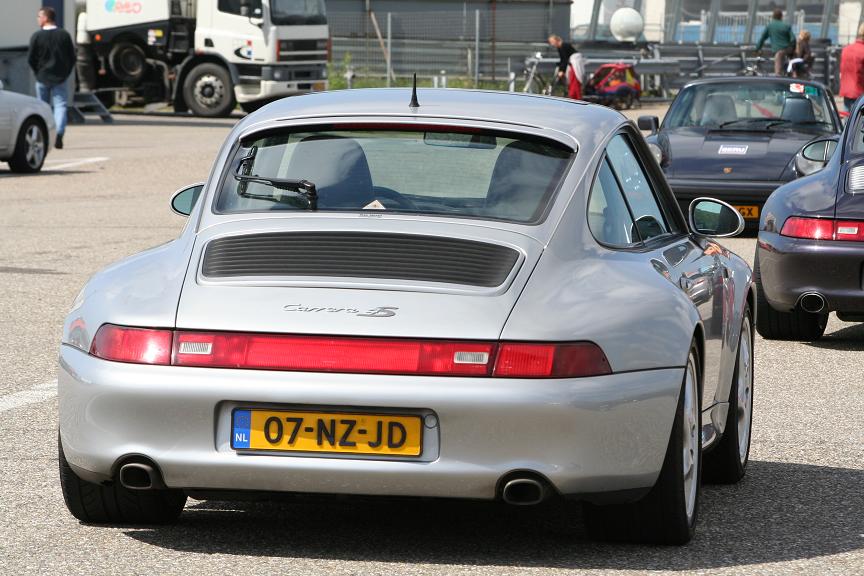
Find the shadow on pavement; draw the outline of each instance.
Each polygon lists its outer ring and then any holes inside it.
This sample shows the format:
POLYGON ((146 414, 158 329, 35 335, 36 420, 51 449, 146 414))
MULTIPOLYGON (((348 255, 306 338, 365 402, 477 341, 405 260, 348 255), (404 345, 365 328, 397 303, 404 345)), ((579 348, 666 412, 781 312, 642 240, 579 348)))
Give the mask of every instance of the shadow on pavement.
POLYGON ((803 343, 808 346, 824 349, 846 351, 860 351, 864 350, 864 324, 855 324, 841 329, 831 333, 826 333, 820 340, 810 342, 803 343))
POLYGON ((441 501, 333 499, 295 502, 190 502, 178 525, 125 531, 130 538, 152 545, 183 552, 341 560, 530 567, 693 570, 805 559, 864 549, 864 471, 776 462, 752 461, 745 479, 737 486, 704 486, 697 537, 686 547, 650 547, 596 542, 586 539, 578 506, 555 506, 548 508, 514 508, 492 503, 441 501))

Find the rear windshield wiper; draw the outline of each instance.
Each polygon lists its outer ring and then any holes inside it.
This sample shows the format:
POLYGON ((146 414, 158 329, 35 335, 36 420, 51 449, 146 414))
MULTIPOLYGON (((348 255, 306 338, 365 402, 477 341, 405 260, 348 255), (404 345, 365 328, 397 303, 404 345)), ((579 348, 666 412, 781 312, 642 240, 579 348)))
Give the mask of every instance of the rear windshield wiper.
POLYGON ((284 203, 295 206, 300 207, 293 198, 287 198, 283 196, 277 196, 251 193, 247 191, 249 183, 263 184, 281 190, 296 192, 305 198, 306 202, 305 208, 317 212, 317 202, 318 198, 316 186, 311 181, 265 177, 251 174, 252 166, 258 150, 257 146, 253 146, 248 155, 240 159, 238 171, 233 177, 239 182, 238 193, 241 197, 265 200, 275 202, 284 203))
POLYGON ((238 190, 238 195, 247 198, 261 199, 276 202, 282 202, 294 205, 296 204, 283 196, 274 196, 270 195, 249 193, 244 185, 250 183, 255 183, 267 185, 280 190, 296 192, 305 198, 307 203, 306 207, 310 210, 317 211, 317 202, 318 198, 317 191, 315 184, 307 180, 299 180, 263 177, 255 175, 234 174, 234 179, 241 183, 242 188, 238 190))

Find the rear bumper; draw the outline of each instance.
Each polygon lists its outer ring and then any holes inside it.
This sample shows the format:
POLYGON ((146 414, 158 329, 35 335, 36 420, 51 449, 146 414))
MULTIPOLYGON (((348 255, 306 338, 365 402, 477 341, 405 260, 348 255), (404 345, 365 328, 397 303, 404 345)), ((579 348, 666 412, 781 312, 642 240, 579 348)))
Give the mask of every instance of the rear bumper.
POLYGON ((770 304, 777 310, 787 311, 795 308, 801 295, 808 292, 818 292, 825 297, 829 310, 850 313, 864 313, 864 247, 854 242, 821 241, 789 238, 776 233, 760 232, 757 248, 763 291, 770 304))
POLYGON ((92 481, 111 479, 118 461, 131 454, 147 455, 159 466, 168 487, 210 490, 238 490, 494 499, 500 477, 515 470, 529 470, 544 475, 562 495, 580 495, 644 489, 653 485, 662 466, 683 375, 683 367, 569 380, 524 380, 289 373, 130 365, 103 361, 64 344, 61 348, 59 379, 61 436, 66 457, 80 475, 92 481), (360 458, 238 454, 230 448, 230 410, 241 404, 362 410, 394 408, 435 413, 438 423, 424 432, 436 441, 426 444, 421 458, 413 461, 360 458))
MULTIPOLYGON (((688 208, 693 199, 700 197, 711 197, 719 199, 736 206, 758 206, 760 212, 767 199, 775 189, 787 182, 783 181, 739 181, 724 179, 681 179, 669 178, 668 182, 683 211, 687 215, 688 208)), ((745 219, 758 223, 759 216, 749 218, 745 215, 745 219)))

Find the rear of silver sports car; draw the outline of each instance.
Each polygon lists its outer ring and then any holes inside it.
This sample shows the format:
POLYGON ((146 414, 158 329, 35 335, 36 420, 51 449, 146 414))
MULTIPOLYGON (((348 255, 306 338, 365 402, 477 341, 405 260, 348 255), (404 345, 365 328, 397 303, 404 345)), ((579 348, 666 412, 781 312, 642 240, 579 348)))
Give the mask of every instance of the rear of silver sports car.
MULTIPOLYGON (((250 208, 282 208, 282 203, 261 198, 269 184, 244 181, 243 157, 265 158, 266 144, 241 146, 237 176, 223 184, 243 206, 230 218, 217 216, 231 211, 217 199, 210 225, 176 244, 177 255, 149 254, 127 265, 145 287, 113 292, 110 274, 93 282, 104 282, 69 315, 59 368, 62 452, 75 474, 90 482, 118 481, 130 488, 169 488, 190 491, 251 491, 494 499, 526 504, 559 494, 599 501, 636 499, 653 486, 663 465, 684 374, 683 367, 622 370, 608 350, 623 348, 611 332, 597 329, 598 338, 585 338, 586 326, 564 328, 543 317, 528 317, 543 286, 544 243, 511 224, 520 205, 485 203, 494 216, 509 215, 508 225, 495 225, 489 214, 460 219, 420 214, 433 203, 418 193, 406 195, 416 208, 381 217, 393 193, 374 190, 375 198, 360 198, 357 212, 296 209, 310 198, 285 203, 285 211, 263 214, 250 208), (153 320, 148 291, 164 291, 173 320, 165 326, 153 320), (176 294, 166 287, 174 276, 161 272, 171 258, 183 264, 176 294)), ((496 190, 524 186, 520 179, 534 161, 514 156, 503 169, 490 165, 491 180, 507 178, 496 190)), ((431 153, 464 154, 493 147, 491 140, 448 143, 445 137, 424 136, 431 153)), ((305 143, 340 147, 343 157, 354 154, 339 137, 299 140, 296 159, 305 143)), ((554 164, 541 194, 553 195, 569 159, 554 164)), ((317 184, 321 202, 326 198, 326 173, 306 177, 317 184)), ((374 145, 358 135, 374 173, 374 145)), ((526 218, 536 220, 544 209, 534 206, 526 218)), ((556 303, 549 302, 548 318, 554 318, 556 303)))

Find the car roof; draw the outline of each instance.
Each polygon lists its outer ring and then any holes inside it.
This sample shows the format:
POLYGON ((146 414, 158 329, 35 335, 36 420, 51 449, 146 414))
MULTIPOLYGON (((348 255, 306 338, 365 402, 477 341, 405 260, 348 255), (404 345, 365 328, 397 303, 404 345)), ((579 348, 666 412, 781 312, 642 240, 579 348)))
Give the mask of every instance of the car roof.
POLYGON ((683 88, 700 85, 711 84, 739 84, 773 82, 779 82, 789 84, 801 84, 814 86, 824 90, 826 88, 823 83, 816 81, 777 76, 732 76, 728 77, 718 77, 697 79, 687 83, 683 88))
POLYGON ((264 107, 242 120, 238 126, 240 133, 249 128, 273 128, 272 124, 280 121, 306 118, 351 117, 398 117, 421 118, 433 122, 437 120, 455 120, 478 121, 512 125, 517 132, 520 126, 566 133, 577 142, 593 142, 598 131, 608 132, 627 120, 618 112, 606 107, 568 99, 528 94, 493 91, 451 89, 418 89, 419 108, 410 109, 411 90, 407 88, 359 89, 324 92, 281 99, 264 107))

